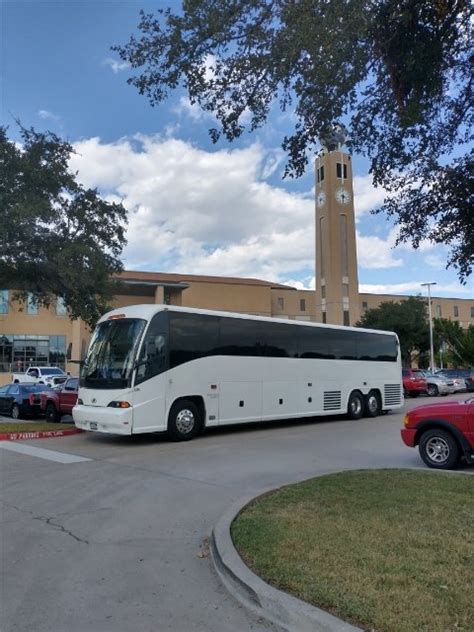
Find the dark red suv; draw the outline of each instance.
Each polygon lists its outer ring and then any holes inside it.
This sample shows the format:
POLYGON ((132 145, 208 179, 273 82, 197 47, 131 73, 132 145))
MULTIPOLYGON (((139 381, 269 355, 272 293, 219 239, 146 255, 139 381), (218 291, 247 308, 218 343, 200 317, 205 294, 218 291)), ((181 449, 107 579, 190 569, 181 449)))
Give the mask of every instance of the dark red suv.
POLYGON ((402 375, 404 396, 418 397, 422 393, 426 393, 428 387, 426 379, 410 369, 402 369, 402 375))
POLYGON ((425 405, 413 409, 404 416, 404 427, 401 431, 402 440, 407 446, 414 447, 418 444, 420 456, 427 466, 438 469, 452 469, 457 465, 461 458, 465 458, 469 463, 474 463, 474 398, 463 401, 450 401, 442 403, 425 405))

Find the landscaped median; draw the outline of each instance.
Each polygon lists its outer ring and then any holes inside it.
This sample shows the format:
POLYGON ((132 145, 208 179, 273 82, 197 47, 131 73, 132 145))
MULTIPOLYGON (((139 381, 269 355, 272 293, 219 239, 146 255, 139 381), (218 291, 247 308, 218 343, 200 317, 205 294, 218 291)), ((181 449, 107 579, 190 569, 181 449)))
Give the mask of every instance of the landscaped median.
POLYGON ((398 470, 346 472, 320 477, 266 494, 248 504, 232 523, 231 534, 238 552, 250 569, 270 584, 363 629, 384 632, 471 630, 474 619, 474 475, 398 470))
POLYGON ((64 424, 61 428, 61 425, 56 423, 38 422, 8 422, 0 423, 0 440, 21 440, 49 438, 72 435, 83 431, 72 426, 64 424))

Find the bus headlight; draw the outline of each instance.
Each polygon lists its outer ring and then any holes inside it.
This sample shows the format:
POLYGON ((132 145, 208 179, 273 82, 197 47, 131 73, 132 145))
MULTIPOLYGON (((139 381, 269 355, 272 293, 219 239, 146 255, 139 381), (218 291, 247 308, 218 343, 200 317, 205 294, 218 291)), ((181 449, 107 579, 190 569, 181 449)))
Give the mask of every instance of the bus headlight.
POLYGON ((130 408, 131 406, 131 404, 129 402, 125 401, 113 401, 108 404, 108 407, 119 408, 123 409, 130 408))

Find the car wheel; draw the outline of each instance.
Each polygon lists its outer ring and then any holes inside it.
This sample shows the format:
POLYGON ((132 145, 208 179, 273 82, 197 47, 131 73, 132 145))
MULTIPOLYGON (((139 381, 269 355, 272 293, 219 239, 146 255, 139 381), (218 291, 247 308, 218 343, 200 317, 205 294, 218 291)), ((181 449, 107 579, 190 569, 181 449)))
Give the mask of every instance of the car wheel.
POLYGON ((460 457, 460 449, 454 437, 448 432, 441 429, 432 429, 423 433, 420 439, 419 446, 419 452, 422 459, 429 467, 437 469, 453 469, 458 462, 460 457))
POLYGON ((359 419, 363 416, 364 408, 364 402, 363 397, 360 392, 354 391, 350 396, 348 403, 347 412, 347 416, 351 419, 359 419))
POLYGON ((190 440, 196 436, 200 430, 202 425, 202 421, 200 413, 197 406, 191 400, 181 400, 174 403, 171 408, 168 420, 168 434, 173 441, 185 441, 190 440))
POLYGON ((375 391, 370 391, 366 398, 365 405, 365 412, 368 417, 375 417, 381 414, 381 404, 380 395, 375 391))
POLYGON ((437 396, 439 395, 439 391, 438 387, 434 384, 428 384, 427 389, 427 395, 431 397, 437 396))
POLYGON ((60 421, 59 416, 57 411, 53 403, 48 403, 46 407, 45 416, 45 417, 48 422, 55 423, 60 421))
POLYGON ((17 404, 13 404, 13 405, 11 409, 11 415, 13 419, 20 419, 21 415, 19 406, 17 404))

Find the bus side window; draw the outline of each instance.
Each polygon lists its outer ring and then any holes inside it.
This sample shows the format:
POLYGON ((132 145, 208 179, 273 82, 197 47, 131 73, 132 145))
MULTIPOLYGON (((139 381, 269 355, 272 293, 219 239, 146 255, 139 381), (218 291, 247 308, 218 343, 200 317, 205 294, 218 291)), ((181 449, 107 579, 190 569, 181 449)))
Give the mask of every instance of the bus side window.
POLYGON ((159 374, 168 369, 168 352, 167 345, 166 324, 164 321, 163 314, 158 314, 153 319, 146 334, 138 361, 136 377, 136 383, 138 384, 159 374))

